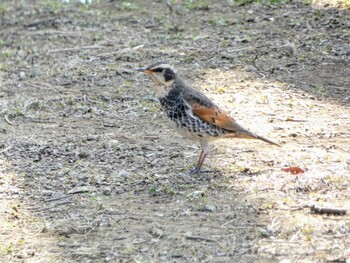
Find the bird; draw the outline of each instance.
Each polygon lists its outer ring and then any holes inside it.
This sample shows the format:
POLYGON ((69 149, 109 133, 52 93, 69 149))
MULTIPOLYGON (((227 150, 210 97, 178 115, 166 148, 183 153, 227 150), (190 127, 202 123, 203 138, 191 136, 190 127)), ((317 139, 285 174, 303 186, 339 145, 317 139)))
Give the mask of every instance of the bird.
POLYGON ((209 142, 224 138, 236 138, 255 139, 260 140, 275 146, 281 146, 270 140, 255 134, 239 125, 234 118, 230 116, 227 112, 219 108, 214 102, 201 92, 193 88, 184 81, 172 65, 166 62, 157 62, 146 67, 138 68, 135 70, 147 74, 154 83, 157 96, 161 106, 170 122, 184 137, 200 143, 201 151, 198 162, 195 167, 190 173, 195 174, 201 173, 201 168, 205 159, 209 152, 209 142))

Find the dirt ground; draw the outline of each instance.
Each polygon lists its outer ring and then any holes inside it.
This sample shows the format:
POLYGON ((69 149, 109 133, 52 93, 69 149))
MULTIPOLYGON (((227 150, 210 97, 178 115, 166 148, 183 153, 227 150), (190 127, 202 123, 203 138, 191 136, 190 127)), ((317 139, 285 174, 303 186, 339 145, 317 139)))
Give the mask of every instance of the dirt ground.
POLYGON ((350 255, 350 13, 344 6, 330 1, 285 1, 275 4, 226 1, 94 1, 90 4, 53 0, 22 1, 2 0, 0 6, 0 99, 1 110, 0 131, 0 262, 313 262, 346 262, 350 255), (134 69, 157 61, 170 61, 187 82, 203 92, 238 120, 241 125, 282 145, 278 148, 257 141, 237 140, 218 141, 213 146, 204 166, 216 172, 189 176, 187 172, 196 163, 200 150, 199 145, 184 139, 169 127, 155 97, 153 85, 147 77, 136 73, 134 69), (311 213, 311 206, 349 210, 346 215, 311 213), (303 174, 294 175, 281 170, 295 165, 305 170, 303 174))

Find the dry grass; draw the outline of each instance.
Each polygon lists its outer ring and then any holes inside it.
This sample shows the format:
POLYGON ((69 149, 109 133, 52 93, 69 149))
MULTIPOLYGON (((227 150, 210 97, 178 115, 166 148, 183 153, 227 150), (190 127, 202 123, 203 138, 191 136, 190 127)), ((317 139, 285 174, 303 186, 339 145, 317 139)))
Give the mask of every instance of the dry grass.
POLYGON ((214 2, 173 1, 171 9, 161 2, 141 1, 96 1, 89 5, 43 0, 34 2, 18 1, 3 1, 0 5, 0 27, 0 103, 3 120, 0 124, 1 149, 0 178, 1 212, 0 257, 3 262, 98 262, 103 261, 136 262, 310 262, 345 261, 350 255, 349 213, 341 216, 311 213, 310 206, 349 209, 350 163, 349 129, 350 125, 349 92, 348 12, 333 5, 307 5, 300 1, 283 1, 277 4, 254 4, 238 5, 232 1, 214 2), (157 60, 167 60, 173 63, 184 78, 229 112, 245 127, 282 144, 282 148, 271 147, 260 142, 228 140, 214 144, 205 165, 217 172, 189 177, 186 172, 197 161, 199 146, 183 139, 169 128, 160 109, 151 84, 146 78, 135 75, 133 69, 157 60), (297 165, 305 170, 305 174, 293 175, 280 169, 297 165))

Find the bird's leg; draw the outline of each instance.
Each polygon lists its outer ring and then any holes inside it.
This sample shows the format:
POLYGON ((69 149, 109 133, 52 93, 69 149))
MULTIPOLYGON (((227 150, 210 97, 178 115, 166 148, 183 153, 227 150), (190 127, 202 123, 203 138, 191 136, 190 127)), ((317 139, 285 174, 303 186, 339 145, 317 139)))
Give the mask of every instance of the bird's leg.
POLYGON ((195 174, 199 173, 202 165, 206 156, 204 153, 203 149, 200 154, 200 156, 196 166, 195 169, 194 168, 191 172, 191 174, 195 174))
POLYGON ((201 172, 201 167, 209 151, 209 147, 207 141, 201 141, 201 146, 202 150, 197 164, 195 168, 195 169, 190 172, 192 174, 196 174, 201 172))

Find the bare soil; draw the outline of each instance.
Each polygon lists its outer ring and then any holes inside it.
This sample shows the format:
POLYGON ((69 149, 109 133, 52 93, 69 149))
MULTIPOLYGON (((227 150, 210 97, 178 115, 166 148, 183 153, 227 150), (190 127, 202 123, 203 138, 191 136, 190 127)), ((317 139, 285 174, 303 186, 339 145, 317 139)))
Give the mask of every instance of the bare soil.
POLYGON ((284 1, 278 4, 258 3, 240 5, 232 1, 98 1, 91 4, 64 3, 54 0, 21 1, 3 0, 0 4, 0 199, 0 262, 346 262, 350 257, 350 33, 350 11, 329 1, 315 1, 311 6, 302 1, 284 1), (134 68, 163 60, 172 62, 186 81, 206 94, 248 129, 282 144, 281 149, 257 141, 227 140, 213 144, 205 165, 214 173, 187 175, 199 156, 199 146, 183 138, 169 127, 155 97, 152 84, 145 76, 137 75, 134 68), (349 210, 346 215, 312 213, 311 206, 349 210), (303 174, 294 175, 281 169, 296 166, 306 170, 303 174))

